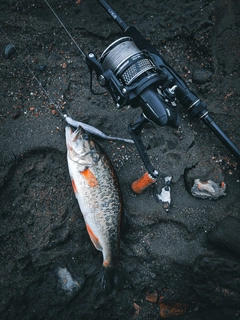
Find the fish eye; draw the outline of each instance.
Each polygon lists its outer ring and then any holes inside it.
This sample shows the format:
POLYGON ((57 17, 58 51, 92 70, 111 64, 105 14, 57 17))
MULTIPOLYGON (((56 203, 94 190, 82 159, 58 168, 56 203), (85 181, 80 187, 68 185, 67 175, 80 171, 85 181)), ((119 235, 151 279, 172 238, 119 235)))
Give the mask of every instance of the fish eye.
POLYGON ((85 134, 82 134, 82 138, 85 140, 89 140, 89 135, 87 133, 83 133, 85 134))

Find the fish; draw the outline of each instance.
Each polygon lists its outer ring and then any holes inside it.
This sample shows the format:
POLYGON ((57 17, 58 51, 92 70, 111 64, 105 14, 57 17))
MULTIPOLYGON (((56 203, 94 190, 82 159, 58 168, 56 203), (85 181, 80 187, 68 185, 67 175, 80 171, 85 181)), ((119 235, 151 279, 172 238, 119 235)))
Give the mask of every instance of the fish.
POLYGON ((102 291, 107 292, 113 287, 114 283, 121 281, 119 276, 121 273, 121 265, 119 261, 120 245, 120 224, 123 213, 123 203, 121 191, 116 173, 110 160, 103 148, 80 126, 74 131, 70 126, 66 126, 65 130, 67 150, 67 157, 68 167, 73 189, 85 222, 86 228, 90 238, 96 249, 102 251, 103 259, 102 291))
POLYGON ((99 137, 103 139, 112 140, 122 141, 127 143, 134 144, 134 141, 130 139, 127 139, 119 137, 111 136, 107 135, 100 130, 90 125, 73 119, 69 116, 65 114, 62 116, 64 117, 66 122, 71 126, 77 128, 80 126, 86 131, 91 134, 99 137))

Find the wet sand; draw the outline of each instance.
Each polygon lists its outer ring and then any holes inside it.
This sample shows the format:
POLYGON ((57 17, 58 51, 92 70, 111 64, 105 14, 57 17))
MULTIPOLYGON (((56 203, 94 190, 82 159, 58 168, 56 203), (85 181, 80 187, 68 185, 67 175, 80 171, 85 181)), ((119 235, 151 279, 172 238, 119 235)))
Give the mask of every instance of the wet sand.
MULTIPOLYGON (((77 48, 44 2, 19 1, 0 4, 1 26, 8 38, 2 33, 0 63, 1 79, 0 130, 0 250, 1 254, 0 265, 0 319, 160 319, 165 318, 221 320, 239 318, 240 278, 239 252, 236 245, 239 239, 239 208, 240 172, 235 158, 202 122, 194 122, 180 104, 181 123, 178 129, 150 124, 144 128, 142 137, 153 165, 161 173, 157 183, 139 195, 133 194, 130 185, 146 171, 133 144, 97 139, 109 156, 118 174, 129 224, 121 229, 121 260, 131 279, 132 286, 105 296, 100 291, 102 254, 96 250, 89 239, 79 207, 73 193, 67 167, 64 129, 66 124, 50 103, 49 98, 75 119, 93 125, 107 134, 129 138, 127 126, 141 114, 140 108, 125 108, 117 110, 109 94, 97 96, 90 93, 88 68, 77 48), (195 178, 226 183, 226 196, 215 201, 195 198, 189 193, 195 178), (171 186, 172 205, 167 213, 156 198, 164 184, 164 176, 173 176, 171 186), (11 41, 18 50, 7 58, 4 55, 4 49, 11 41), (27 64, 47 93, 47 97, 25 64, 27 64)), ((209 113, 224 132, 240 148, 240 104, 239 57, 240 53, 239 30, 240 4, 236 1, 152 1, 127 1, 109 1, 109 3, 128 24, 136 26, 185 80, 189 86, 207 105, 209 113)), ((121 31, 94 0, 83 0, 79 3, 53 0, 51 5, 85 54, 92 50, 99 56, 108 45, 123 35, 121 31)), ((101 88, 94 79, 94 88, 101 92, 101 88)))

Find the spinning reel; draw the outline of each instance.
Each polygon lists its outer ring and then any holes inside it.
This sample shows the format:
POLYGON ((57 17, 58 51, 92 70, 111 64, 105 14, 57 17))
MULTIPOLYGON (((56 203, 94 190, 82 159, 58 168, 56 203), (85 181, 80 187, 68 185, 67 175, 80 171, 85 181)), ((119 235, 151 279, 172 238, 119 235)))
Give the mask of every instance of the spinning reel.
POLYGON ((185 82, 169 64, 164 59, 158 52, 154 46, 147 41, 135 27, 127 25, 113 10, 104 0, 97 0, 101 5, 124 32, 124 37, 115 41, 106 48, 99 59, 96 56, 92 51, 85 56, 91 75, 94 70, 101 86, 106 87, 118 109, 128 105, 134 108, 140 107, 143 111, 134 124, 129 124, 129 131, 134 141, 147 172, 139 181, 133 183, 132 187, 135 192, 139 193, 150 184, 156 181, 158 174, 158 170, 154 169, 149 159, 141 138, 141 131, 145 124, 150 121, 159 126, 169 126, 175 128, 179 127, 180 119, 179 111, 177 107, 177 100, 184 106, 189 114, 196 120, 202 120, 216 135, 221 141, 233 154, 240 161, 240 151, 211 118, 208 113, 206 104, 202 101, 190 90, 185 82))
POLYGON ((176 128, 179 124, 179 115, 175 101, 175 90, 176 86, 168 87, 163 87, 167 80, 167 76, 158 66, 154 64, 151 53, 144 50, 139 50, 131 37, 123 37, 112 43, 102 54, 98 63, 95 55, 92 53, 88 54, 88 64, 96 71, 98 78, 100 84, 107 87, 118 109, 130 104, 133 108, 141 106, 144 116, 148 121, 152 121, 159 126, 171 125, 176 128))

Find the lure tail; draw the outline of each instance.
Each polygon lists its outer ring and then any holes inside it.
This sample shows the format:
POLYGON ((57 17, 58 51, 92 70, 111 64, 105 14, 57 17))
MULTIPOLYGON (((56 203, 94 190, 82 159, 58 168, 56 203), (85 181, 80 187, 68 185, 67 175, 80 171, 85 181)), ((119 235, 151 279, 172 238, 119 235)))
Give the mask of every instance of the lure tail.
POLYGON ((88 124, 78 121, 77 121, 66 115, 64 115, 65 120, 69 125, 74 127, 77 128, 80 126, 86 131, 93 135, 97 136, 103 139, 111 140, 115 140, 122 141, 128 143, 134 144, 134 141, 130 139, 127 139, 119 137, 111 136, 107 135, 98 129, 88 124))

